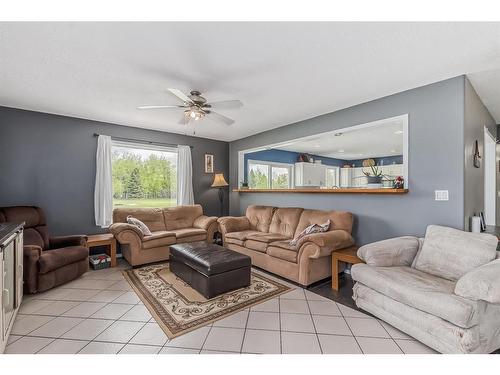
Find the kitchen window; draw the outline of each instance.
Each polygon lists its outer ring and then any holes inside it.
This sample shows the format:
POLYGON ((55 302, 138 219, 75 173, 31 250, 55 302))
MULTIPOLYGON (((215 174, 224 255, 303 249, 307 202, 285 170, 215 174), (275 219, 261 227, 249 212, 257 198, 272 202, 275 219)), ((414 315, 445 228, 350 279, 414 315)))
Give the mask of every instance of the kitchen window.
POLYGON ((287 189, 293 187, 293 164, 248 160, 248 184, 251 189, 287 189))

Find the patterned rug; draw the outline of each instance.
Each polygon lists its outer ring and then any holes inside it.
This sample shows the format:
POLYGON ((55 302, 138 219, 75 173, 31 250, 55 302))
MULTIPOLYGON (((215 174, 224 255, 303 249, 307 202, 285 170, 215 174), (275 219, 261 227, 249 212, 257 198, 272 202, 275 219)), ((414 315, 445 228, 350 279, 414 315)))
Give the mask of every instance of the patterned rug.
POLYGON ((123 271, 125 277, 139 297, 169 338, 174 338, 254 305, 261 303, 291 290, 289 287, 256 273, 252 272, 250 286, 220 295, 211 299, 207 299, 170 271, 168 262, 123 271))

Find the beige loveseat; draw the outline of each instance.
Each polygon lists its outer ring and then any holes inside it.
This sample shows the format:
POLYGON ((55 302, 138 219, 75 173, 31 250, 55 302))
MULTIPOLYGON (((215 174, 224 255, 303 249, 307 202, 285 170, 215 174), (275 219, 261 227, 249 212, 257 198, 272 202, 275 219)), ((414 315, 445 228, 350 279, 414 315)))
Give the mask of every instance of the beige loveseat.
POLYGON ((455 229, 432 225, 428 227, 424 239, 410 236, 389 239, 360 247, 357 254, 367 264, 355 264, 351 270, 352 278, 356 281, 353 298, 358 306, 436 350, 443 353, 489 353, 500 348, 500 258, 496 249, 498 240, 495 236, 465 232, 455 229))
POLYGON ((331 252, 355 245, 351 234, 353 217, 351 213, 338 211, 326 211, 297 208, 279 208, 268 206, 258 206, 252 205, 247 208, 245 217, 223 217, 218 220, 224 243, 227 248, 250 256, 252 260, 252 265, 256 266, 306 286, 331 275, 331 252), (289 241, 311 224, 322 224, 329 219, 331 223, 329 231, 322 233, 311 234, 304 237, 293 247, 289 241))
POLYGON ((133 266, 145 264, 169 259, 169 246, 173 244, 207 240, 211 241, 217 229, 217 217, 210 217, 203 215, 203 208, 199 205, 189 205, 164 208, 118 208, 113 210, 113 223, 108 230, 113 234, 121 246, 122 253, 126 260, 133 266), (145 237, 138 227, 127 223, 128 214, 144 222, 153 234, 145 237))

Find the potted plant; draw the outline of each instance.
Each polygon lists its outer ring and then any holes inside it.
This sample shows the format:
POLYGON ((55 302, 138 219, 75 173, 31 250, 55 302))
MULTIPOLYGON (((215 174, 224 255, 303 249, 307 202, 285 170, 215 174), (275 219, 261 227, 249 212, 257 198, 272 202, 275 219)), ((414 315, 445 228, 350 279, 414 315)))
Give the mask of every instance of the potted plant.
POLYGON ((368 159, 363 161, 363 167, 368 167, 371 169, 368 171, 363 170, 363 174, 367 177, 367 180, 368 184, 382 184, 382 180, 384 176, 381 171, 376 165, 375 161, 372 159, 368 159))

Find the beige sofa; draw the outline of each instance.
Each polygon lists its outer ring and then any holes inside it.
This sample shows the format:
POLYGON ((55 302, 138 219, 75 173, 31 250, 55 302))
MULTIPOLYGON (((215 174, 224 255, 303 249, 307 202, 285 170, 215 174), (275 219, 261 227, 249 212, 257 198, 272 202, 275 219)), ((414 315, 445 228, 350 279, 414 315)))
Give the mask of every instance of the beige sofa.
POLYGON ((351 235, 353 218, 350 212, 313 210, 300 208, 279 208, 268 206, 258 206, 252 205, 247 208, 245 217, 227 217, 219 218, 219 228, 223 236, 224 245, 230 249, 250 256, 252 260, 252 265, 256 266, 305 286, 331 276, 331 253, 336 250, 354 246, 354 241, 351 235), (331 220, 330 231, 323 233, 312 234, 304 237, 294 246, 290 245, 290 240, 311 224, 320 224, 325 222, 331 220))
POLYGON ((210 217, 203 215, 203 208, 199 205, 189 205, 164 208, 118 208, 113 211, 113 223, 108 230, 113 234, 121 246, 122 253, 126 260, 133 266, 145 264, 169 259, 169 246, 173 244, 207 240, 211 241, 217 229, 217 217, 210 217), (144 222, 153 234, 145 237, 137 227, 127 223, 128 214, 144 222))
POLYGON ((493 235, 469 233, 455 229, 437 226, 429 226, 424 239, 408 236, 381 241, 360 247, 357 254, 367 264, 355 264, 351 270, 352 277, 355 281, 353 297, 358 306, 436 350, 443 353, 489 353, 500 348, 500 259, 496 250, 498 239, 493 235))

